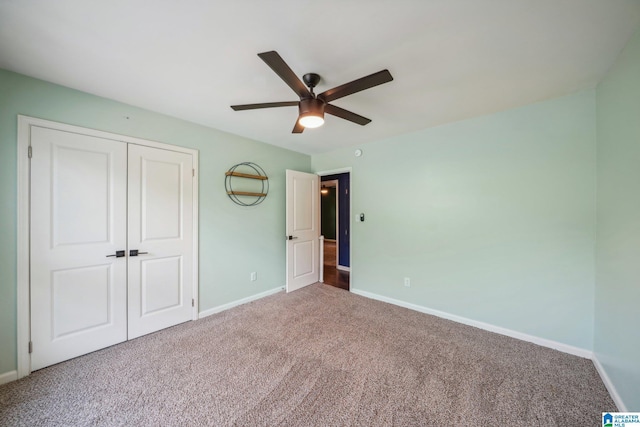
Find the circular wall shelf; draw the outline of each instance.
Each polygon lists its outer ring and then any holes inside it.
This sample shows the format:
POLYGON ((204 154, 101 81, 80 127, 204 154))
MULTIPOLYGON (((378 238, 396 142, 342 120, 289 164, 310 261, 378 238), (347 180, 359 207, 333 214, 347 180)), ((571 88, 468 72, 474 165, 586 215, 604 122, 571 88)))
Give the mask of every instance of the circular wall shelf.
POLYGON ((228 197, 235 203, 242 206, 254 206, 261 203, 267 196, 269 188, 268 178, 264 170, 257 164, 250 162, 244 162, 232 166, 225 174, 225 187, 228 197), (237 185, 237 178, 246 179, 258 180, 261 185, 253 191, 239 191, 237 185), (234 190, 234 181, 236 186, 234 190))

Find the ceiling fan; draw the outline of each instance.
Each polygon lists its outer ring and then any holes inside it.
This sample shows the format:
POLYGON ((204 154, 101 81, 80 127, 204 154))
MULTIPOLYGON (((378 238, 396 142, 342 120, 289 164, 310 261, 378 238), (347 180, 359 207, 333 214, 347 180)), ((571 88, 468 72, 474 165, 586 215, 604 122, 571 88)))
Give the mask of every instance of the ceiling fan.
POLYGON ((369 119, 329 103, 334 100, 392 81, 393 78, 388 70, 383 70, 328 90, 316 95, 313 90, 320 81, 320 75, 313 73, 308 73, 303 76, 304 84, 295 74, 275 50, 257 54, 299 97, 300 101, 292 101, 236 105, 230 107, 235 111, 292 106, 298 106, 299 116, 293 129, 292 133, 302 133, 305 127, 312 128, 320 126, 324 123, 324 112, 361 125, 366 125, 372 121, 369 119))

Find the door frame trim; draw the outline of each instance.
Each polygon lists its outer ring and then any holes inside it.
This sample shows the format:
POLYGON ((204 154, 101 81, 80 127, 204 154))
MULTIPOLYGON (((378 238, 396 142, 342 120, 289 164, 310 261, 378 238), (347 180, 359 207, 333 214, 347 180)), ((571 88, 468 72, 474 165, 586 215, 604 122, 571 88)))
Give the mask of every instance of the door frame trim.
MULTIPOLYGON (((321 189, 322 189, 323 184, 330 183, 334 185, 327 187, 330 188, 335 188, 335 237, 334 241, 336 242, 336 265, 340 264, 339 263, 339 241, 340 237, 339 232, 339 189, 338 180, 331 180, 327 181, 320 181, 321 189)), ((322 192, 320 195, 320 221, 322 227, 322 192)), ((332 240, 325 237, 324 240, 332 240)), ((321 234, 322 236, 322 229, 321 234)))
POLYGON ((17 123, 17 291, 16 297, 17 309, 17 379, 24 377, 31 373, 30 364, 30 355, 28 351, 30 338, 30 164, 28 155, 31 133, 31 127, 35 126, 119 141, 124 143, 139 145, 190 154, 193 160, 193 297, 195 301, 192 311, 192 320, 198 320, 199 294, 199 259, 198 248, 199 180, 199 150, 103 131, 46 120, 18 114, 17 123))

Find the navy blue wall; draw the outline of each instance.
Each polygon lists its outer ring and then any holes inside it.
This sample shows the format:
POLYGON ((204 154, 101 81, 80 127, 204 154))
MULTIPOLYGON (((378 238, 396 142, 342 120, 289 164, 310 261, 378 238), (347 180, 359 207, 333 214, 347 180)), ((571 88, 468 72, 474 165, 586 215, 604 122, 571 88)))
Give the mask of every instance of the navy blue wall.
POLYGON ((350 267, 350 260, 349 256, 350 252, 350 194, 350 173, 343 173, 320 177, 321 181, 338 180, 338 211, 339 257, 338 261, 339 265, 346 267, 350 267))

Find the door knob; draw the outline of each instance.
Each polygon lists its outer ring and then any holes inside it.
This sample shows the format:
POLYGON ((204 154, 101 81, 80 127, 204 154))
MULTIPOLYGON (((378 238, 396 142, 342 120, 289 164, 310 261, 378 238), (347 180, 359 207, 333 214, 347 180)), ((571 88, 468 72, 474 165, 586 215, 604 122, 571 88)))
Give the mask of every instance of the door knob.
POLYGON ((115 252, 115 254, 108 255, 105 257, 124 257, 125 255, 125 251, 123 250, 119 250, 115 252))
POLYGON ((130 250, 130 252, 129 256, 133 257, 136 256, 144 254, 148 254, 148 252, 141 252, 138 250, 130 250))

